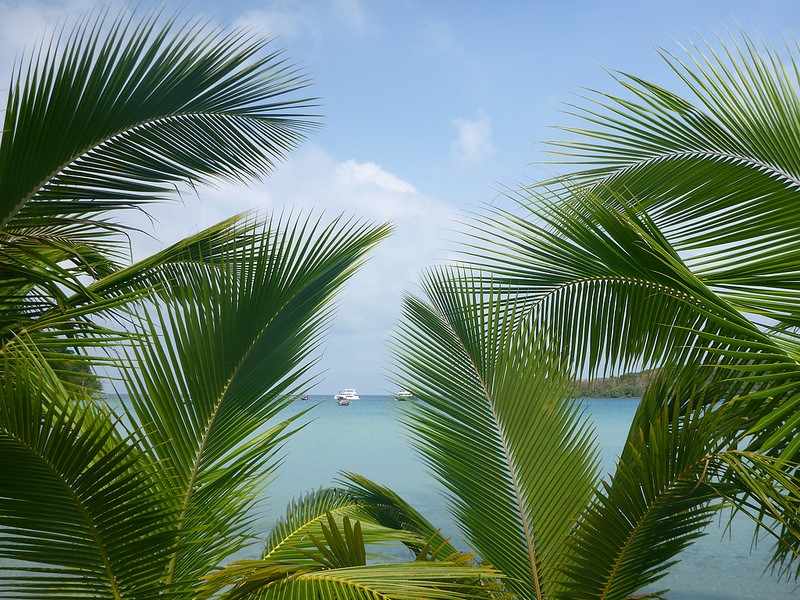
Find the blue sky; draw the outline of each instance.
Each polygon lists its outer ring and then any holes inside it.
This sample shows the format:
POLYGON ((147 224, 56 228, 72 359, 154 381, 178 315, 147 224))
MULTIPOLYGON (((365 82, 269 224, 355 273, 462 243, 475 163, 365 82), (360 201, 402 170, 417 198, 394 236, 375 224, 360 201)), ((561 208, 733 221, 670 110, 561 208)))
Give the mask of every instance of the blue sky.
MULTIPOLYGON (((415 0, 185 1, 180 4, 184 15, 205 14, 220 25, 249 27, 277 37, 276 47, 283 47, 313 80, 312 94, 321 98, 322 127, 267 181, 249 186, 203 189, 183 203, 157 209, 154 233, 162 246, 238 211, 254 208, 267 212, 288 207, 395 223, 396 230, 345 290, 320 365, 323 373, 311 393, 331 394, 343 387, 357 387, 363 395, 395 392, 387 377, 386 342, 399 315, 402 292, 415 292, 420 271, 448 256, 455 222, 464 211, 497 198, 499 190, 540 179, 551 173, 543 142, 561 137, 555 126, 573 123, 563 109, 583 88, 619 92, 606 69, 628 72, 670 88, 678 87, 674 77, 656 51, 656 46, 681 54, 679 41, 699 41, 738 27, 778 45, 800 40, 800 3, 790 0, 732 1, 562 1, 498 2, 415 0)), ((0 0, 0 89, 5 87, 14 58, 52 26, 67 17, 73 18, 102 3, 86 1, 0 0)), ((153 250, 158 244, 142 241, 136 248, 141 256, 153 250)))

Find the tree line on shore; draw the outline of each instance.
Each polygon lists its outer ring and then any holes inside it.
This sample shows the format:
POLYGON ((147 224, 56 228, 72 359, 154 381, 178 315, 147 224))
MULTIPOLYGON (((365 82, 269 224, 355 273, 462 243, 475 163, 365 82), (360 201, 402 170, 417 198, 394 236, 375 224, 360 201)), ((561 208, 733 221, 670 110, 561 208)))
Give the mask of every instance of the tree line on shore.
POLYGON ((644 371, 627 373, 617 376, 612 376, 587 379, 581 379, 576 386, 575 397, 584 398, 588 397, 595 398, 642 398, 648 385, 654 378, 656 374, 654 370, 646 370, 644 371))

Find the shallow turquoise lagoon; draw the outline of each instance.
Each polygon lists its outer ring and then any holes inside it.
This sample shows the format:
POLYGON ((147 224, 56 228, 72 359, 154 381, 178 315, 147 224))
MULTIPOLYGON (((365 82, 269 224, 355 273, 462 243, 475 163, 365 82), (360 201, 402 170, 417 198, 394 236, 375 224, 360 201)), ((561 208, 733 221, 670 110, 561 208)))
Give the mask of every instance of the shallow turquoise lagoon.
MULTIPOLYGON (((265 529, 269 529, 269 519, 283 513, 289 500, 299 494, 332 484, 342 470, 355 472, 391 488, 407 500, 462 547, 457 532, 452 525, 436 484, 416 457, 395 417, 398 404, 391 396, 364 396, 347 406, 338 406, 331 396, 313 396, 307 401, 297 400, 287 411, 296 412, 313 406, 310 424, 288 441, 285 450, 286 458, 277 478, 268 489, 264 507, 265 529)), ((798 600, 800 590, 792 585, 775 581, 767 575, 762 575, 766 561, 768 546, 764 545, 751 552, 751 525, 745 520, 736 522, 732 536, 725 533, 722 524, 712 524, 707 535, 682 554, 680 562, 657 589, 670 588, 668 600, 798 600)), ((611 469, 615 458, 620 452, 638 401, 629 399, 587 399, 586 408, 595 425, 607 469, 611 469)))

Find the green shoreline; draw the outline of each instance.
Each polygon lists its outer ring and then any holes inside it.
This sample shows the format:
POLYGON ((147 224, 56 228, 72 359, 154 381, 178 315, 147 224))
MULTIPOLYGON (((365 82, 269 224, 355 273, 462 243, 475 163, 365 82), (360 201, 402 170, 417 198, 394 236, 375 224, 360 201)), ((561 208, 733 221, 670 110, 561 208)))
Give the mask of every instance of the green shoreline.
POLYGON ((590 379, 584 379, 577 383, 575 397, 612 398, 641 398, 647 385, 653 378, 655 371, 649 370, 640 372, 624 374, 620 376, 590 379))

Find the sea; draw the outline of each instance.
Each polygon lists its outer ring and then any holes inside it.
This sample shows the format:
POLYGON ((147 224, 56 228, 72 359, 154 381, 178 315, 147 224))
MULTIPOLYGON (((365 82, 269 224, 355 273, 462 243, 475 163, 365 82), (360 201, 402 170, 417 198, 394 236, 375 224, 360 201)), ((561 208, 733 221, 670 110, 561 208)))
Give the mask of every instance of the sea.
MULTIPOLYGON (((457 547, 467 550, 449 516, 440 488, 414 451, 397 419, 397 410, 402 404, 389 395, 362 396, 345 406, 337 405, 332 394, 294 401, 285 414, 311 409, 303 418, 308 424, 288 441, 284 449, 285 458, 276 478, 268 487, 261 508, 262 524, 267 532, 273 520, 284 513, 291 499, 309 491, 334 484, 344 471, 357 473, 394 490, 451 538, 457 547)), ((736 517, 731 531, 726 529, 727 519, 712 523, 704 536, 679 556, 680 562, 652 588, 641 592, 669 589, 667 600, 799 600, 800 588, 797 584, 777 580, 765 571, 770 547, 767 540, 752 548, 752 526, 746 517, 736 517)), ((587 418, 592 419, 602 451, 604 471, 611 471, 616 457, 620 454, 639 399, 589 399, 583 400, 587 418)))

